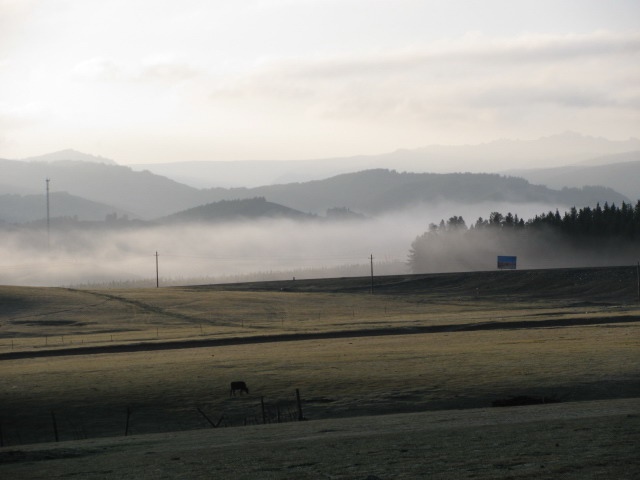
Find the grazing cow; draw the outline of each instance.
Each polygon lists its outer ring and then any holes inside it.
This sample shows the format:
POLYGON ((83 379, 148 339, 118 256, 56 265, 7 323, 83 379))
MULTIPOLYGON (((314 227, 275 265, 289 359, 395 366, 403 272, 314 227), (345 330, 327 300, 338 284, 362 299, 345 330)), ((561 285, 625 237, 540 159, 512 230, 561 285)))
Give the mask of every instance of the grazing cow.
POLYGON ((244 392, 249 395, 249 390, 245 382, 243 381, 233 381, 230 385, 230 396, 235 396, 237 390, 238 391, 240 392, 240 395, 244 392))

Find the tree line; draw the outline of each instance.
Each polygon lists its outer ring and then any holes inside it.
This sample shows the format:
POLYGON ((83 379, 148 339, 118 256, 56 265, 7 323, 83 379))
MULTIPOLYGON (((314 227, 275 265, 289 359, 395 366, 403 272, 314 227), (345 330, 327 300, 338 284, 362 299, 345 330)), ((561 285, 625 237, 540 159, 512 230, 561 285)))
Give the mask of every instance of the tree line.
POLYGON ((595 208, 585 207, 578 210, 574 207, 561 215, 558 209, 537 215, 532 219, 526 221, 509 212, 505 215, 499 212, 492 212, 488 219, 480 218, 468 228, 462 216, 452 216, 446 222, 442 219, 439 225, 430 223, 428 233, 442 233, 454 231, 483 229, 487 228, 508 229, 531 229, 550 228, 570 236, 623 236, 630 239, 640 238, 640 200, 634 205, 623 202, 619 208, 615 204, 609 205, 606 201, 602 207, 598 202, 595 208))
POLYGON ((492 212, 487 219, 481 217, 469 227, 461 216, 454 216, 437 224, 429 223, 428 230, 414 239, 409 253, 408 264, 414 272, 445 271, 457 268, 486 268, 490 259, 501 254, 523 254, 536 259, 558 259, 572 257, 575 262, 597 254, 600 259, 608 258, 613 262, 623 254, 640 253, 640 200, 634 205, 623 202, 619 205, 605 203, 594 207, 572 208, 562 214, 557 210, 540 214, 526 221, 511 213, 492 212))

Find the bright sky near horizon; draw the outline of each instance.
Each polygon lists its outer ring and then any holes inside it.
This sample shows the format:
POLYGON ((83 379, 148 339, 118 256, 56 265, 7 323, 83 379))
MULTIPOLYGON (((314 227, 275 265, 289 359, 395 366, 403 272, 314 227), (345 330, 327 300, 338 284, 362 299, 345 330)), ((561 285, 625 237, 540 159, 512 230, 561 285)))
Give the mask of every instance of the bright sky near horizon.
POLYGON ((289 160, 378 153, 433 144, 481 143, 500 138, 531 139, 568 130, 619 140, 640 134, 640 2, 636 0, 242 0, 0 0, 0 158, 21 158, 69 148, 114 159, 121 164, 194 160, 289 160))

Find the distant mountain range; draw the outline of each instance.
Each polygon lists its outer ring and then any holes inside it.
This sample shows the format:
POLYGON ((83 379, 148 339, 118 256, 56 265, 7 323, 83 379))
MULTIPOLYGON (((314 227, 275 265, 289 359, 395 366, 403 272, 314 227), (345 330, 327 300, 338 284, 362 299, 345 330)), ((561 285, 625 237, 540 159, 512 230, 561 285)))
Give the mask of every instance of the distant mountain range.
POLYGON ((604 156, 640 150, 640 140, 634 138, 623 141, 613 141, 602 138, 581 135, 573 132, 560 134, 529 141, 503 139, 483 144, 458 146, 434 145, 412 150, 403 149, 384 154, 322 159, 289 161, 243 161, 229 162, 221 161, 136 164, 130 166, 135 170, 147 170, 197 188, 226 187, 251 187, 325 179, 340 174, 380 168, 419 173, 445 173, 458 172, 495 173, 509 169, 546 168, 577 164, 588 161, 606 161, 604 156))
POLYGON ((265 197, 271 201, 286 205, 295 205, 299 210, 320 213, 334 206, 345 206, 359 213, 373 215, 419 205, 424 203, 433 204, 451 202, 463 204, 487 202, 508 202, 516 204, 532 202, 559 206, 594 205, 598 202, 630 202, 627 198, 611 189, 603 187, 566 188, 559 190, 553 190, 543 186, 531 184, 524 179, 491 174, 456 173, 452 174, 417 173, 403 173, 380 169, 335 176, 324 180, 280 185, 272 185, 247 189, 211 189, 212 193, 233 198, 265 197))
POLYGON ((195 208, 215 202, 257 198, 264 198, 262 215, 270 215, 277 210, 291 216, 305 213, 324 215, 328 209, 343 207, 357 213, 371 216, 415 206, 445 202, 464 204, 486 202, 511 202, 517 210, 517 204, 534 202, 556 208, 593 205, 597 203, 631 201, 612 189, 603 187, 565 188, 558 190, 531 184, 524 179, 493 174, 471 174, 399 173, 395 171, 380 169, 340 175, 323 180, 248 188, 233 188, 197 189, 149 172, 135 172, 130 167, 75 161, 68 161, 47 163, 0 160, 3 182, 0 186, 0 200, 6 206, 0 209, 5 215, 0 220, 18 223, 33 220, 40 204, 42 219, 45 215, 44 198, 45 178, 51 178, 51 191, 58 196, 52 196, 51 216, 77 216, 82 220, 91 220, 105 216, 109 212, 147 220, 160 218, 191 209, 195 209, 180 218, 211 218, 230 215, 231 210, 237 209, 236 216, 248 215, 241 210, 248 205, 241 202, 213 207, 195 208), (57 192, 68 192, 67 196, 60 196, 57 192), (222 209, 224 213, 215 213, 214 209, 222 209), (29 195, 40 195, 37 200, 29 195))
POLYGON ((555 168, 542 169, 508 170, 506 174, 522 177, 535 184, 543 184, 552 188, 575 187, 586 185, 608 185, 631 199, 640 199, 640 151, 598 157, 582 164, 555 168))
MULTIPOLYGON (((132 213, 132 215, 147 219, 162 216, 219 199, 213 198, 205 192, 149 172, 136 172, 128 167, 80 161, 32 162, 9 160, 0 160, 0 170, 2 174, 0 182, 0 193, 29 194, 43 194, 45 189, 45 179, 50 178, 51 191, 65 191, 92 201, 111 205, 117 209, 132 213)), ((55 204, 51 211, 55 212, 55 204)))
POLYGON ((22 160, 0 160, 0 221, 12 223, 29 222, 45 216, 45 178, 51 179, 51 215, 97 221, 113 213, 133 219, 179 221, 186 219, 211 220, 233 216, 251 218, 273 215, 301 218, 308 215, 327 215, 336 218, 361 218, 361 214, 372 216, 421 204, 454 203, 507 202, 517 204, 533 202, 559 208, 634 201, 640 196, 640 140, 615 141, 569 133, 528 141, 503 140, 475 146, 432 146, 414 150, 401 150, 383 155, 294 162, 191 162, 151 166, 144 166, 165 170, 173 179, 144 170, 118 165, 112 160, 71 150, 67 150, 22 160), (510 165, 507 176, 483 173, 420 173, 438 167, 454 170, 461 165, 476 165, 478 170, 490 170, 491 166, 510 165), (188 178, 204 185, 244 182, 244 186, 201 188, 179 182, 175 178, 188 178), (565 167, 516 169, 518 165, 564 163, 565 167), (303 181, 283 181, 300 177, 303 181), (255 199, 251 202, 230 201, 255 199), (251 186, 261 180, 263 185, 251 186))
POLYGON ((23 161, 36 162, 48 162, 71 161, 80 161, 94 163, 99 163, 111 165, 117 165, 117 163, 113 160, 99 156, 84 153, 71 149, 63 150, 38 156, 30 157, 22 159, 23 161))

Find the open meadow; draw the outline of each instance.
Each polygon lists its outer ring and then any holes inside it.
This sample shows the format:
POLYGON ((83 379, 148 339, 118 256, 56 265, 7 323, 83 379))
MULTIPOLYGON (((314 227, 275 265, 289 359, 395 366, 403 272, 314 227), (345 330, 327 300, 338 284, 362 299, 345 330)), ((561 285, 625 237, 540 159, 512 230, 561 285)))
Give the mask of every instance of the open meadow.
MULTIPOLYGON (((600 446, 598 463, 606 462, 608 448, 624 451, 629 434, 636 433, 640 377, 640 306, 637 301, 635 268, 615 268, 424 275, 376 278, 372 295, 368 279, 303 280, 249 284, 99 291, 50 288, 0 287, 0 434, 2 441, 0 472, 20 472, 21 478, 37 477, 46 462, 72 462, 54 453, 44 462, 25 453, 40 447, 24 445, 59 440, 81 450, 101 438, 157 434, 149 443, 177 437, 169 432, 209 429, 211 435, 223 435, 231 458, 241 458, 241 450, 230 452, 251 432, 260 432, 252 441, 258 458, 271 456, 268 478, 322 478, 321 467, 307 468, 300 477, 269 454, 265 442, 287 442, 279 428, 302 428, 315 422, 291 423, 300 417, 295 390, 299 391, 304 419, 332 422, 326 432, 346 430, 340 438, 312 440, 336 445, 350 435, 358 438, 358 452, 368 440, 382 456, 384 440, 428 443, 432 435, 438 436, 440 461, 447 441, 465 445, 465 438, 489 438, 473 418, 505 412, 538 412, 530 419, 511 413, 489 428, 506 444, 516 434, 523 450, 527 437, 545 439, 545 413, 561 408, 548 426, 563 438, 562 455, 571 455, 587 445, 588 434, 569 434, 584 428, 608 432, 609 447, 600 446), (436 422, 433 417, 410 416, 446 410, 450 433, 402 433, 413 422, 436 422), (549 402, 545 405, 504 409, 490 408, 494 402, 519 396, 549 402), (230 397, 229 383, 238 379, 246 382, 251 393, 230 397), (388 414, 407 414, 392 417, 406 426, 383 429, 388 414), (598 412, 579 414, 585 406, 598 404, 598 412), (356 434, 351 429, 352 417, 362 417, 356 434), (626 399, 623 411, 606 403, 626 399), (603 418, 617 415, 615 423, 603 418), (616 437, 617 427, 627 432, 616 437)), ((477 478, 539 478, 528 468, 476 471, 477 478)), ((365 471, 386 478, 397 477, 382 467, 331 473, 323 478, 366 478, 365 471)), ((592 471, 575 470, 575 478, 597 478, 595 472, 616 472, 619 479, 629 470, 593 466, 592 471)), ((350 452, 342 459, 334 450, 330 462, 334 466, 349 463, 350 452)), ((452 470, 434 469, 435 478, 456 478, 452 470)), ((477 445, 477 461, 491 449, 469 440, 467 447, 477 445)), ((262 464, 257 459, 243 478, 251 478, 262 464)), ((312 434, 291 430, 292 439, 312 434)), ((398 477, 414 479, 411 468, 398 477)), ((121 478, 137 478, 115 468, 121 478)), ((506 449, 504 458, 495 462, 510 465, 506 449)), ((319 458, 298 462, 321 465, 319 458)), ((212 470, 195 470, 204 479, 212 470)), ((352 461, 364 465, 371 459, 367 457, 352 461)))

